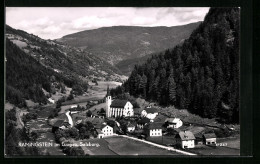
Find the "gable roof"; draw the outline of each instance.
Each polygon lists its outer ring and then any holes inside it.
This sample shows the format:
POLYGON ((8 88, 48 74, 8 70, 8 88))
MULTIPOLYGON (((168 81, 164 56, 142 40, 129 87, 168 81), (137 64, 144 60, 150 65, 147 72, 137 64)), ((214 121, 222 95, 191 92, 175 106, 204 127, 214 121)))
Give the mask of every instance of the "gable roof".
POLYGON ((127 127, 135 127, 134 123, 130 123, 130 121, 127 125, 127 127))
POLYGON ((64 121, 65 120, 57 120, 54 124, 53 126, 56 127, 61 127, 63 125, 64 121))
POLYGON ((104 119, 95 117, 87 117, 85 120, 85 122, 90 122, 94 125, 100 124, 104 123, 104 119))
POLYGON ((96 129, 97 133, 99 134, 103 134, 103 133, 100 129, 96 129))
POLYGON ((98 124, 94 127, 97 129, 98 129, 102 130, 104 127, 108 126, 112 128, 112 127, 106 124, 98 124))
POLYGON ((145 108, 144 110, 148 113, 158 113, 158 109, 156 108, 145 108))
POLYGON ((181 139, 182 140, 195 140, 195 137, 192 132, 188 131, 181 131, 180 133, 179 131, 179 135, 181 139))
POLYGON ((119 108, 124 108, 124 107, 128 101, 126 100, 122 100, 116 99, 114 100, 113 100, 111 105, 110 106, 110 107, 119 108))
POLYGON ((162 125, 164 124, 158 122, 155 122, 151 123, 146 127, 151 130, 152 129, 162 129, 162 125))
POLYGON ((203 135, 206 139, 209 138, 216 138, 216 137, 215 133, 208 133, 203 135))

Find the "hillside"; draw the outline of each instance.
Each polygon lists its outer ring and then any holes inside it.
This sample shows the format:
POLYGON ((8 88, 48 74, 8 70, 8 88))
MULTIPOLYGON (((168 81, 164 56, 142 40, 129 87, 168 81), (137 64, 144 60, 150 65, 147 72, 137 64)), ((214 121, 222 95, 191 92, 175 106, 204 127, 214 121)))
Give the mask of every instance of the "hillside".
POLYGON ((104 59, 110 63, 114 65, 123 60, 128 59, 132 59, 142 57, 148 54, 165 50, 178 44, 182 42, 191 35, 191 32, 201 23, 199 22, 186 25, 170 27, 148 27, 126 26, 121 26, 105 27, 97 29, 84 31, 64 36, 56 41, 65 43, 71 46, 78 47, 104 59))
MULTIPOLYGON (((19 48, 8 39, 6 41, 6 100, 20 107, 25 107, 26 105, 25 100, 31 99, 35 102, 43 103, 47 103, 47 98, 42 90, 43 88, 50 93, 58 86, 66 85, 70 87, 76 86, 77 84, 81 86, 80 81, 78 82, 61 75, 51 69, 47 68, 40 64, 37 60, 32 57, 28 55, 19 48)), ((87 84, 84 88, 87 89, 87 84)))
POLYGON ((135 66, 128 80, 124 83, 122 89, 118 88, 112 91, 111 94, 119 94, 123 91, 128 92, 136 97, 140 96, 149 101, 156 101, 163 105, 173 105, 180 109, 187 109, 191 112, 207 118, 218 118, 219 121, 228 122, 239 122, 239 35, 240 13, 239 8, 211 8, 205 18, 202 24, 192 32, 191 36, 181 45, 177 46, 172 50, 167 50, 162 54, 154 55, 141 65, 135 66))
POLYGON ((58 73, 63 74, 66 76, 78 76, 82 78, 86 78, 88 79, 95 78, 99 79, 102 78, 110 80, 114 80, 121 81, 121 72, 116 68, 112 66, 104 60, 94 55, 93 55, 86 51, 83 51, 78 48, 73 47, 62 44, 55 41, 47 40, 42 39, 32 34, 28 34, 27 32, 19 30, 14 29, 7 25, 6 28, 6 37, 28 55, 34 58, 39 62, 46 67, 51 69, 58 73))

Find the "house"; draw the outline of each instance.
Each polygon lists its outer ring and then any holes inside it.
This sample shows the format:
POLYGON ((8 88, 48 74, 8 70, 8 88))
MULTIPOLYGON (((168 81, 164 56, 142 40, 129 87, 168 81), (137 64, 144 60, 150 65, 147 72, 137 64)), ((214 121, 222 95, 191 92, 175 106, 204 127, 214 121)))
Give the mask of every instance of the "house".
POLYGON ((58 120, 53 124, 52 128, 53 126, 52 130, 55 131, 58 129, 65 129, 71 126, 70 125, 68 122, 67 122, 63 120, 58 120))
POLYGON ((97 132, 99 137, 106 137, 111 136, 115 133, 113 133, 113 128, 110 126, 104 123, 103 124, 99 124, 95 126, 97 132))
POLYGON ((130 116, 132 116, 134 115, 133 105, 129 102, 131 101, 124 100, 120 100, 118 99, 112 100, 112 98, 110 94, 109 87, 107 88, 106 103, 106 116, 107 118, 112 117, 130 116))
POLYGON ((167 126, 167 128, 178 128, 182 126, 183 124, 183 122, 178 118, 166 118, 165 122, 167 126))
POLYGON ((154 123, 150 123, 148 124, 144 127, 146 135, 151 137, 158 136, 162 136, 162 123, 158 123, 152 122, 154 123))
POLYGON ((203 134, 199 133, 195 133, 197 134, 194 134, 195 138, 195 144, 198 145, 202 145, 203 143, 203 134))
POLYGON ((129 132, 133 132, 135 129, 135 125, 134 124, 129 122, 127 126, 127 131, 129 132))
POLYGON ((76 108, 71 108, 69 109, 70 113, 70 114, 74 114, 80 112, 80 109, 76 108))
POLYGON ((137 121, 137 126, 139 129, 143 129, 143 128, 146 124, 150 123, 150 120, 147 118, 145 117, 141 119, 142 120, 137 121))
POLYGON ((153 121, 158 114, 158 109, 154 108, 146 108, 141 112, 141 116, 144 117, 145 117, 153 121))
POLYGON ((54 102, 56 101, 51 98, 49 98, 48 101, 53 104, 56 103, 54 102))
POLYGON ((206 133, 208 134, 203 134, 203 138, 204 144, 209 145, 217 144, 216 143, 216 138, 217 138, 215 134, 216 133, 206 133))
POLYGON ((177 146, 179 146, 184 149, 187 148, 194 148, 195 146, 195 137, 192 132, 188 131, 180 131, 175 137, 177 146))
POLYGON ((100 129, 96 129, 97 134, 97 138, 104 138, 104 134, 100 129))

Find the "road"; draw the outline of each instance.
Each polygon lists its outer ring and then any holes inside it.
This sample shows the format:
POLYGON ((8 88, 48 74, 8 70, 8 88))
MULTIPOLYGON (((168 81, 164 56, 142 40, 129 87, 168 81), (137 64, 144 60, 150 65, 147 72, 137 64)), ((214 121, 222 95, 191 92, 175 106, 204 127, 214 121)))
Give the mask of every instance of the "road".
POLYGON ((71 126, 72 128, 73 126, 73 121, 70 115, 70 111, 69 111, 65 113, 67 114, 66 115, 68 119, 69 123, 71 126))
POLYGON ((21 119, 21 113, 20 115, 21 111, 19 108, 16 108, 16 112, 17 124, 18 129, 19 128, 23 128, 24 126, 24 124, 22 120, 21 119))

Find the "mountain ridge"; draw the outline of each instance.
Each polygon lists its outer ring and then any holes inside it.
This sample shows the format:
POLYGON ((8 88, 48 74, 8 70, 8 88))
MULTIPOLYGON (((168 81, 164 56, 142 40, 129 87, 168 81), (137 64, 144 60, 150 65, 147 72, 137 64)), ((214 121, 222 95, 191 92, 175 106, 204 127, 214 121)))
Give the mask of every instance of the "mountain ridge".
POLYGON ((98 56, 107 61, 111 64, 114 65, 123 60, 128 59, 138 58, 155 52, 159 52, 165 50, 178 44, 184 41, 191 33, 201 22, 196 22, 185 25, 175 26, 170 27, 164 26, 153 27, 133 26, 120 26, 104 27, 96 29, 86 30, 82 31, 72 34, 66 35, 61 38, 56 40, 57 41, 64 43, 68 45, 80 48, 98 56))

